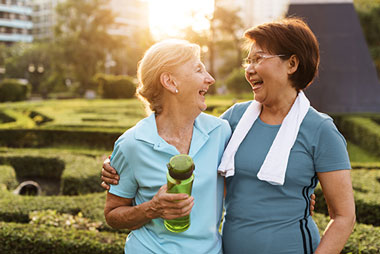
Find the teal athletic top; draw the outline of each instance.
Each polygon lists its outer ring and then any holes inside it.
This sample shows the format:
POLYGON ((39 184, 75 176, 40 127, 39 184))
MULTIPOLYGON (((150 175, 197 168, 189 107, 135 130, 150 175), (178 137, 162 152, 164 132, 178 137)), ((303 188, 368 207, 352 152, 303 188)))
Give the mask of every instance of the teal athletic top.
MULTIPOLYGON (((217 171, 223 152, 231 134, 231 130, 227 121, 202 113, 195 120, 189 155, 193 158, 195 165, 192 195, 194 199, 194 205, 190 214, 191 224, 188 230, 181 233, 172 233, 165 228, 163 219, 159 218, 153 220, 137 230, 133 230, 128 236, 125 247, 125 253, 136 253, 140 254, 151 253, 170 253, 191 254, 198 253, 217 254, 222 253, 222 246, 219 228, 222 214, 224 181, 223 177, 217 175, 217 171)), ((162 185, 167 184, 166 175, 168 170, 166 165, 171 157, 179 153, 175 147, 169 144, 158 135, 154 113, 139 122, 136 126, 128 130, 116 141, 111 159, 111 165, 117 170, 120 177, 119 185, 111 185, 110 193, 125 198, 134 198, 137 205, 152 199, 162 185)))
MULTIPOLYGON (((239 147, 235 157, 235 176, 226 178, 227 192, 225 200, 226 213, 223 228, 223 249, 225 254, 245 253, 256 254, 295 254, 314 253, 320 241, 318 229, 309 212, 310 197, 319 181, 315 172, 326 172, 351 168, 344 137, 340 134, 329 116, 318 112, 311 106, 302 123, 295 143, 291 150, 287 168, 285 182, 283 186, 269 184, 268 182, 259 180, 257 174, 281 125, 270 125, 263 122, 258 118, 239 147)), ((228 120, 233 131, 250 102, 236 104, 224 113, 221 117, 228 120)))

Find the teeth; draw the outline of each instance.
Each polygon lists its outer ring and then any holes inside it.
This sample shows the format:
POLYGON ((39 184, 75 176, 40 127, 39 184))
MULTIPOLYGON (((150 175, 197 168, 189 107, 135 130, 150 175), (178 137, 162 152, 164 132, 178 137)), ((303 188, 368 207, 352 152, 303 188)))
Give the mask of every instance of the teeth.
POLYGON ((207 90, 205 89, 201 89, 200 92, 201 95, 205 95, 207 92, 207 90))

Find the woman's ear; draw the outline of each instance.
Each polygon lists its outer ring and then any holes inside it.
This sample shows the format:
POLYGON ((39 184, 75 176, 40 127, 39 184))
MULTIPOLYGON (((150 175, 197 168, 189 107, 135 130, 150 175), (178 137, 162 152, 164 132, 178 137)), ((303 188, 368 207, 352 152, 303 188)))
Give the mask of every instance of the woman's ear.
POLYGON ((160 76, 160 81, 163 87, 168 90, 168 91, 172 93, 176 93, 177 89, 177 87, 174 80, 169 72, 163 72, 160 76))
POLYGON ((292 55, 288 60, 288 74, 290 75, 296 72, 298 68, 299 64, 299 60, 297 56, 296 55, 292 55))

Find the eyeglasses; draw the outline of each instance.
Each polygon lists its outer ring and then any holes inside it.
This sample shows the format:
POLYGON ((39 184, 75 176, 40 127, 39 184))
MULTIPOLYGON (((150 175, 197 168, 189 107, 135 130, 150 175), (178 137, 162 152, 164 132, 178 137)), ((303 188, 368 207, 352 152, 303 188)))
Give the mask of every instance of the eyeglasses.
POLYGON ((258 66, 263 60, 275 57, 287 56, 285 54, 269 55, 259 54, 257 54, 250 58, 247 58, 243 59, 243 64, 241 65, 245 68, 248 68, 251 64, 254 67, 258 66))

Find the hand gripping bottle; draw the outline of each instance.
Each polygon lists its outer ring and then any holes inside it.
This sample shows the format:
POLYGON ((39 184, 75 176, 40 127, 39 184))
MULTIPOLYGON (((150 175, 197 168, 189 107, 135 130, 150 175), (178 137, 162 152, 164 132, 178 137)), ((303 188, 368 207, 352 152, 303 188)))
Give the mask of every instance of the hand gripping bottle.
MULTIPOLYGON (((180 154, 172 157, 167 165, 168 169, 167 178, 167 193, 185 193, 191 195, 193 181, 194 179, 193 170, 196 168, 191 157, 185 154, 180 154)), ((177 233, 185 231, 189 228, 190 224, 190 215, 170 220, 165 220, 164 223, 165 226, 169 231, 177 233)))

